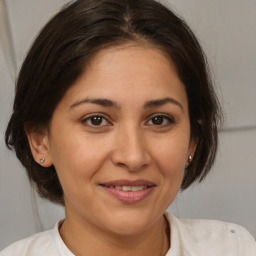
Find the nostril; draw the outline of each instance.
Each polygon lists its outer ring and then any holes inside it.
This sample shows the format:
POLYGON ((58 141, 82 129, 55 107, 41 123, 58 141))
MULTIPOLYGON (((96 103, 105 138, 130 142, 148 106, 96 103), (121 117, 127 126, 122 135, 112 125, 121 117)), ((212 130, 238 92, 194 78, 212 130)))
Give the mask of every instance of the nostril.
POLYGON ((112 152, 111 158, 113 163, 117 166, 124 168, 125 168, 130 171, 137 171, 141 169, 146 167, 151 161, 151 157, 149 153, 148 153, 142 140, 141 135, 138 139, 138 135, 136 138, 136 135, 132 136, 130 131, 130 133, 125 133, 126 135, 126 139, 122 140, 120 140, 120 136, 118 142, 116 143, 116 147, 112 152))

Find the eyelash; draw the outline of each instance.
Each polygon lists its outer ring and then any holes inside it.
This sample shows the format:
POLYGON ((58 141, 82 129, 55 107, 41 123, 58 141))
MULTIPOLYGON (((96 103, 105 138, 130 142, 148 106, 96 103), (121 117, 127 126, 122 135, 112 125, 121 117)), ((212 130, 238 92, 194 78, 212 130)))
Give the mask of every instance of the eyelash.
POLYGON ((156 125, 158 124, 149 124, 150 126, 153 125, 151 126, 162 127, 166 127, 171 124, 174 124, 175 123, 174 118, 168 115, 160 113, 157 113, 150 117, 149 121, 145 122, 148 123, 150 121, 151 121, 155 118, 163 118, 163 121, 167 121, 167 124, 161 125, 163 124, 156 125))
MULTIPOLYGON (((100 128, 108 126, 110 126, 113 124, 108 120, 110 119, 106 118, 103 114, 99 113, 100 114, 94 113, 96 114, 93 114, 84 118, 81 122, 86 125, 93 128, 100 128), (92 118, 99 118, 100 120, 100 124, 98 125, 92 124, 92 118), (102 126, 102 122, 106 122, 106 124, 103 124, 102 126), (88 123, 89 122, 91 123, 88 123)), ((168 115, 160 113, 158 113, 151 116, 150 116, 148 120, 145 124, 148 126, 154 126, 158 128, 163 128, 175 123, 174 118, 168 115), (153 122, 151 121, 155 118, 162 118, 163 123, 164 122, 167 121, 167 125, 166 122, 163 126, 163 124, 156 124, 152 123, 152 124, 149 124, 150 121, 153 122)), ((96 119, 95 121, 97 121, 96 119)))
POLYGON ((96 114, 93 114, 84 118, 81 122, 84 124, 85 124, 90 127, 97 128, 99 128, 111 125, 110 121, 102 114, 98 113, 100 114, 94 113, 96 114), (92 124, 92 119, 93 118, 100 118, 100 119, 105 121, 106 122, 108 123, 104 125, 99 124, 101 125, 96 125, 92 124), (91 124, 88 124, 89 120, 91 123, 91 124))

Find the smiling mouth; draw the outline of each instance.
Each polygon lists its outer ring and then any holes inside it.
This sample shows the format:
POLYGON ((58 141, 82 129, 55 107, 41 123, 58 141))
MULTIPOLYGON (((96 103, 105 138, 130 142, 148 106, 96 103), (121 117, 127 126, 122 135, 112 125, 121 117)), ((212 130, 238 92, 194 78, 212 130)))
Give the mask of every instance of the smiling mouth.
POLYGON ((153 183, 148 181, 142 180, 131 181, 125 180, 117 180, 119 181, 115 181, 104 183, 99 184, 104 190, 106 192, 113 197, 124 203, 135 203, 143 200, 149 196, 153 191, 156 186, 157 185, 153 183))

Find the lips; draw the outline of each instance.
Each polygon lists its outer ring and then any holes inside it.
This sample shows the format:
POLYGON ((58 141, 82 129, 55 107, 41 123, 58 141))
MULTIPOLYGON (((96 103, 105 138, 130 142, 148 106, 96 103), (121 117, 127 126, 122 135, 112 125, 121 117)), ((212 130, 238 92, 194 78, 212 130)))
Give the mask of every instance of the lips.
POLYGON ((104 190, 106 192, 110 195, 122 202, 125 203, 135 203, 143 200, 150 195, 153 191, 154 187, 157 185, 153 183, 145 180, 137 180, 133 181, 125 180, 115 180, 117 181, 113 181, 99 184, 104 190))

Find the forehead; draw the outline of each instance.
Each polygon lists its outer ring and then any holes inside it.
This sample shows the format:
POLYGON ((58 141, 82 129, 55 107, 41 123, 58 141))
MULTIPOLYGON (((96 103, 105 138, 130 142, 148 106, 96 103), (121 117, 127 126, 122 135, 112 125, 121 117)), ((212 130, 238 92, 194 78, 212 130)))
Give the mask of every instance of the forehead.
POLYGON ((124 45, 114 46, 101 50, 95 54, 87 65, 80 77, 69 90, 66 95, 69 100, 74 100, 81 97, 91 97, 114 98, 122 102, 126 99, 134 101, 138 100, 147 101, 152 99, 152 97, 159 98, 163 98, 163 96, 173 96, 178 97, 182 102, 187 100, 184 86, 178 76, 175 65, 165 52, 159 48, 148 45, 128 44, 124 45))

